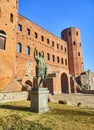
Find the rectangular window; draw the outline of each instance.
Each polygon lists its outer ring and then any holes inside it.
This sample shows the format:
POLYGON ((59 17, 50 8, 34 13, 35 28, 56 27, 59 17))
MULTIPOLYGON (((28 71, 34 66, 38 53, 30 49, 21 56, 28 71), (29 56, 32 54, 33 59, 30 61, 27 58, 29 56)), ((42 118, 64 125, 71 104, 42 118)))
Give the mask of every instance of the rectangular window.
POLYGON ((18 30, 21 31, 22 31, 22 25, 18 24, 18 30))
POLYGON ((10 22, 13 23, 13 14, 11 12, 10 17, 10 22))

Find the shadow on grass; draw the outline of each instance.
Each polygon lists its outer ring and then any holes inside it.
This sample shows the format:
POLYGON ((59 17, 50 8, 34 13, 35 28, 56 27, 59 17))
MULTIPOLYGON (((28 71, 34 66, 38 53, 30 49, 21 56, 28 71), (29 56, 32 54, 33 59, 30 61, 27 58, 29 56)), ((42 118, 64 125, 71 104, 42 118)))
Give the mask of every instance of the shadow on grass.
POLYGON ((86 111, 78 109, 74 110, 71 110, 67 109, 69 110, 61 109, 53 109, 52 112, 52 114, 56 115, 54 114, 58 115, 56 114, 60 115, 69 116, 78 116, 76 115, 81 116, 90 116, 94 117, 94 111, 86 111))
POLYGON ((30 111, 30 108, 28 107, 14 106, 10 105, 0 105, 0 108, 5 109, 17 110, 24 111, 30 111))

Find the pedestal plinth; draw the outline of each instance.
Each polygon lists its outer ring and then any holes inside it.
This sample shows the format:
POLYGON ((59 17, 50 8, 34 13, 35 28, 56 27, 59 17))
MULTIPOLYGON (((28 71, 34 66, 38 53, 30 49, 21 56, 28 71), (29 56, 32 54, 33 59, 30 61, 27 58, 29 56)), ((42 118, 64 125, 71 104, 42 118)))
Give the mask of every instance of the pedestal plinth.
POLYGON ((32 88, 31 93, 31 103, 30 110, 33 112, 40 113, 45 112, 49 110, 48 105, 48 95, 49 93, 48 88, 32 88))

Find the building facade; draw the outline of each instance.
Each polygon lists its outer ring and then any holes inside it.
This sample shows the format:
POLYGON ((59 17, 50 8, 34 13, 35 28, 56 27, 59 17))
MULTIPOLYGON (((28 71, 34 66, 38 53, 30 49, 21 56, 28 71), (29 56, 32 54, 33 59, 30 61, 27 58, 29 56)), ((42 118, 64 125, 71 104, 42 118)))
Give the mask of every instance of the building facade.
POLYGON ((41 50, 43 52, 45 61, 47 65, 48 71, 48 75, 46 80, 44 84, 44 87, 48 87, 50 92, 50 93, 55 94, 70 92, 71 92, 71 89, 74 89, 74 85, 71 82, 71 76, 79 76, 84 70, 83 64, 82 51, 80 35, 80 31, 78 28, 72 27, 65 29, 61 32, 61 38, 59 38, 38 25, 19 14, 18 13, 18 1, 16 0, 0 0, 0 73, 0 80, 1 84, 0 87, 0 91, 18 91, 27 90, 34 86, 36 82, 36 78, 35 71, 36 63, 34 57, 34 48, 37 48, 37 52, 38 54, 41 50))

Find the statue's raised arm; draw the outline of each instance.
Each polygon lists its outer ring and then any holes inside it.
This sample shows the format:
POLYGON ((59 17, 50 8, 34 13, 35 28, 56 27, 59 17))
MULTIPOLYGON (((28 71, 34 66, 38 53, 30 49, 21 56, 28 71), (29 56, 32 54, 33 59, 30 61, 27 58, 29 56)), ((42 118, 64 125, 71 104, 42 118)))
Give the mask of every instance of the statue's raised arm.
POLYGON ((37 49, 35 47, 34 52, 34 57, 36 60, 37 56, 37 49))

